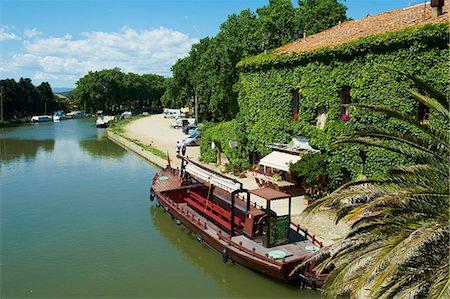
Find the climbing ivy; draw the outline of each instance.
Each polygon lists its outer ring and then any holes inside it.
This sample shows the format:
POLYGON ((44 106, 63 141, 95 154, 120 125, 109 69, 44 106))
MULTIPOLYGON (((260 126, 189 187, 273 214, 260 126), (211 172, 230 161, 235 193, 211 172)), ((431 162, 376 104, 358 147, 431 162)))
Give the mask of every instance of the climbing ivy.
POLYGON ((231 165, 237 165, 245 167, 249 166, 248 156, 250 151, 247 149, 248 142, 245 137, 245 132, 242 127, 240 127, 236 119, 230 121, 217 124, 215 123, 206 123, 201 130, 201 141, 200 145, 201 149, 201 160, 208 163, 217 163, 217 149, 220 148, 226 156, 231 165))
MULTIPOLYGON (((418 28, 412 28, 377 36, 366 37, 334 48, 325 48, 314 51, 303 52, 289 56, 275 53, 248 58, 239 63, 240 77, 234 88, 238 93, 239 113, 233 121, 216 125, 212 124, 204 130, 201 143, 202 157, 209 162, 215 162, 216 149, 211 149, 211 141, 220 142, 224 152, 232 164, 248 165, 250 154, 254 151, 265 155, 271 150, 266 146, 271 143, 289 143, 294 136, 306 136, 312 146, 331 155, 328 159, 331 169, 341 170, 329 174, 331 182, 341 181, 345 173, 355 178, 361 171, 360 146, 349 146, 336 149, 331 145, 336 136, 375 125, 396 130, 406 134, 418 134, 411 129, 384 115, 358 108, 350 108, 350 121, 341 121, 340 116, 340 92, 344 86, 351 86, 350 95, 353 103, 387 105, 412 113, 418 110, 418 103, 408 95, 401 92, 401 88, 410 87, 411 83, 403 78, 401 74, 386 70, 383 66, 389 66, 418 76, 444 93, 448 83, 449 73, 447 40, 448 36, 448 24, 434 24, 418 28), (300 111, 298 121, 294 121, 292 115, 292 93, 293 89, 298 90, 300 97, 300 111), (319 109, 327 112, 327 118, 323 129, 316 128, 316 123, 319 109), (228 148, 228 140, 238 140, 238 147, 228 148)), ((372 176, 382 173, 387 166, 409 163, 402 156, 379 149, 367 148, 366 175, 372 176)), ((445 121, 432 114, 429 121, 446 125, 445 121)))

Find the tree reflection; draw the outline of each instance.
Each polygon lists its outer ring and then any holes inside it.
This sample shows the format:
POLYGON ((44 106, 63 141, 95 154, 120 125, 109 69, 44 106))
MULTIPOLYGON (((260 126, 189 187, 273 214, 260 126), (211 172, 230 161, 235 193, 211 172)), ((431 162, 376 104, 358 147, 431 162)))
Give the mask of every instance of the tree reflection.
POLYGON ((105 138, 98 138, 96 139, 80 140, 79 143, 81 149, 85 152, 95 157, 109 157, 120 158, 124 156, 126 152, 126 150, 109 140, 105 138))
POLYGON ((23 157, 27 159, 34 159, 40 150, 50 153, 54 150, 55 140, 51 139, 45 140, 28 140, 9 138, 0 138, 0 160, 3 162, 8 162, 20 159, 23 157))

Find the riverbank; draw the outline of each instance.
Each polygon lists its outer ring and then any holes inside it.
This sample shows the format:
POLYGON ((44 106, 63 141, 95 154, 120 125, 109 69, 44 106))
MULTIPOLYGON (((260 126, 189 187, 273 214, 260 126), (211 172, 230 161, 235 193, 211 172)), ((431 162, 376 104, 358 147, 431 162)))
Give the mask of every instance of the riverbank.
MULTIPOLYGON (((177 141, 181 141, 187 136, 179 130, 171 128, 170 124, 175 120, 171 119, 166 119, 161 115, 151 115, 151 116, 140 118, 132 121, 126 124, 121 131, 120 135, 108 129, 108 136, 111 140, 124 147, 134 152, 148 161, 162 168, 166 167, 167 163, 167 159, 163 159, 149 152, 146 147, 156 148, 160 151, 168 154, 173 167, 179 167, 180 163, 176 156, 175 145, 177 141)), ((335 214, 333 210, 323 210, 313 215, 309 215, 302 213, 306 207, 303 200, 303 196, 292 197, 292 202, 293 222, 298 224, 306 229, 326 245, 330 245, 339 239, 344 237, 350 230, 350 226, 342 222, 336 225, 335 220, 335 214)), ((249 172, 246 178, 235 178, 243 183, 244 188, 249 189, 255 189, 258 187, 253 176, 249 172)), ((200 148, 198 147, 188 147, 186 155, 191 159, 200 163, 199 159, 200 155, 200 148)), ((253 200, 258 204, 265 205, 264 200, 255 197, 253 200)), ((216 166, 202 163, 206 166, 213 169, 218 170, 216 166)))

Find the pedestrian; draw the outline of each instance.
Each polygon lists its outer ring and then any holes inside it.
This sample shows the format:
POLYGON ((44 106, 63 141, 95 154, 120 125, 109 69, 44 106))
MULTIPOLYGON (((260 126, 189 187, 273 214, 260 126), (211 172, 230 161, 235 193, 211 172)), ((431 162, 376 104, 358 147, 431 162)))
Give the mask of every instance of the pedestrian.
POLYGON ((186 150, 186 145, 183 141, 181 149, 182 155, 183 156, 185 156, 186 150))
POLYGON ((177 155, 178 157, 180 153, 180 145, 179 141, 177 141, 175 147, 177 155))

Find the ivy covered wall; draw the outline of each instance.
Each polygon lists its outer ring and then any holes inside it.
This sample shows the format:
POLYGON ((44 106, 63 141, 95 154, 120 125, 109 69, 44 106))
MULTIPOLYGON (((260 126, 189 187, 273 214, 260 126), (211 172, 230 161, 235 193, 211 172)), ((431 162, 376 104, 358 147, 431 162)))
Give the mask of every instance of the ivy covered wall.
MULTIPOLYGON (((382 66, 388 66, 416 75, 443 92, 447 90, 449 78, 448 24, 436 24, 380 35, 363 38, 331 49, 325 48, 314 51, 300 53, 289 56, 275 53, 253 57, 240 62, 238 66, 241 70, 239 82, 234 86, 237 92, 240 110, 235 120, 215 126, 210 125, 203 132, 201 144, 202 158, 208 162, 215 162, 215 149, 211 149, 211 140, 223 144, 222 149, 232 164, 248 166, 250 154, 254 151, 265 155, 271 150, 266 146, 271 143, 288 143, 295 136, 301 135, 307 137, 313 147, 333 154, 328 162, 336 169, 345 169, 354 177, 361 172, 361 160, 358 146, 334 148, 330 146, 336 136, 374 125, 384 128, 394 128, 406 134, 416 134, 408 128, 402 126, 394 120, 374 112, 354 108, 350 109, 350 121, 341 121, 340 92, 344 86, 350 86, 350 94, 352 103, 382 104, 394 107, 407 112, 416 113, 419 104, 401 91, 402 87, 410 86, 410 82, 397 73, 387 70, 382 66), (299 119, 295 122, 292 115, 292 90, 298 90, 300 106, 299 119), (316 128, 318 110, 326 112, 327 118, 323 129, 316 128), (238 141, 238 146, 232 148, 227 146, 229 140, 238 141)), ((384 171, 384 167, 408 162, 401 156, 378 149, 367 149, 366 175, 375 175, 384 171)), ((343 178, 338 170, 331 179, 337 181, 343 178)), ((440 121, 431 114, 430 121, 440 121)))

